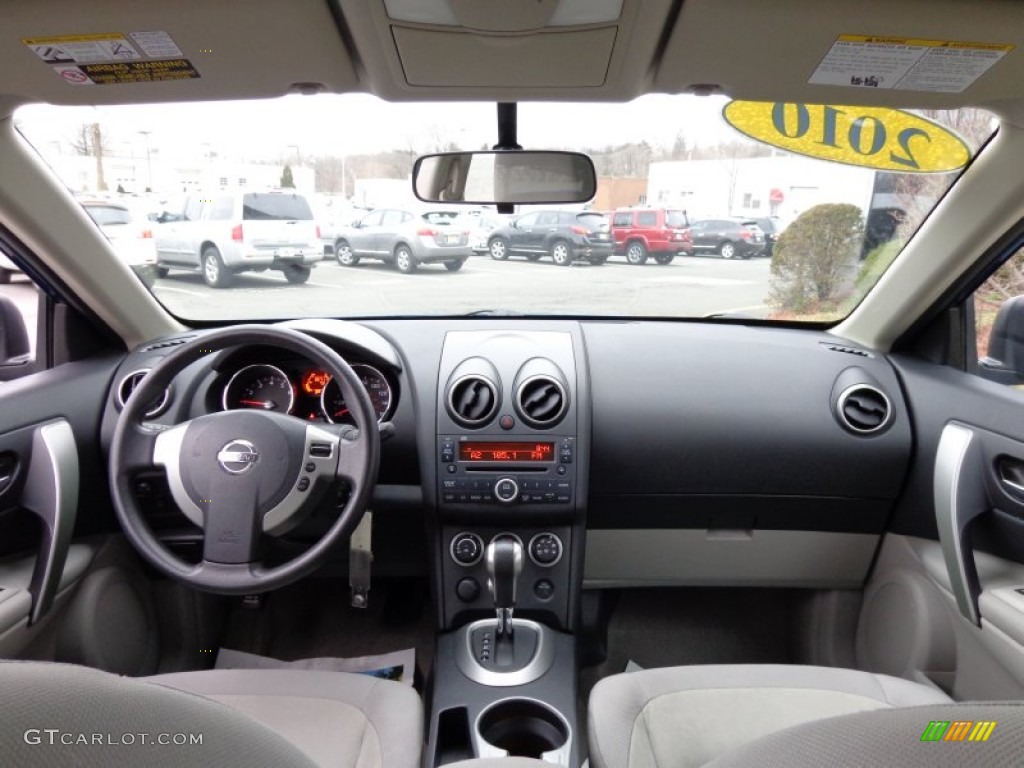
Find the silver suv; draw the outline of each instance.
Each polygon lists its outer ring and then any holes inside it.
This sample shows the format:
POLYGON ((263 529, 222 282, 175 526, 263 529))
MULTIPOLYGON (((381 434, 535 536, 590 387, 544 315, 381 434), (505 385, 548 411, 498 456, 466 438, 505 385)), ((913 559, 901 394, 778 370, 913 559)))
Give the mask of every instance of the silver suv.
POLYGON ((266 192, 227 192, 191 195, 177 205, 171 206, 159 216, 155 236, 159 277, 165 277, 170 269, 200 270, 207 285, 218 288, 228 287, 237 273, 247 271, 279 270, 293 284, 305 283, 309 278, 312 266, 322 258, 318 229, 310 205, 303 195, 287 191, 266 192))

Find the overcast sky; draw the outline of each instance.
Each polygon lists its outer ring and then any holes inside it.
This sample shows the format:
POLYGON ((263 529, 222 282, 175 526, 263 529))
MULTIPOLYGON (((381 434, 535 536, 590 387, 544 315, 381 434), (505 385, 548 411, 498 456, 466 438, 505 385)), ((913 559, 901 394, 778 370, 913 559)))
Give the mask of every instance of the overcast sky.
MULTIPOLYGON (((145 137, 139 132, 149 132, 150 146, 175 155, 209 150, 229 158, 248 159, 272 158, 295 151, 303 156, 360 154, 392 149, 429 151, 438 140, 473 149, 496 143, 496 110, 493 103, 388 103, 363 93, 342 95, 294 96, 267 102, 194 103, 115 107, 59 107, 35 105, 20 109, 15 118, 26 136, 45 154, 57 151, 60 144, 66 146, 80 124, 100 122, 115 153, 121 153, 126 145, 144 147, 145 137)), ((526 148, 595 148, 642 140, 655 145, 671 146, 680 130, 691 144, 714 144, 740 138, 720 117, 725 98, 653 95, 625 104, 530 103, 519 106, 519 141, 526 148)))

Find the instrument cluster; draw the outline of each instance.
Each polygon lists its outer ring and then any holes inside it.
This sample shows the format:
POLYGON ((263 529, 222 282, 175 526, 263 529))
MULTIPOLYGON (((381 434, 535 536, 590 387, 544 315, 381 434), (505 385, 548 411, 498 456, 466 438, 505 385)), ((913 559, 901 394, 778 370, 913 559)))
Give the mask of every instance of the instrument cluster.
MULTIPOLYGON (((310 421, 323 421, 342 424, 354 424, 340 387, 328 372, 300 359, 286 364, 254 363, 240 368, 232 374, 223 388, 220 405, 225 410, 250 408, 284 413, 310 421)), ((394 412, 395 400, 392 386, 387 376, 376 367, 363 363, 352 363, 351 367, 358 376, 370 399, 379 422, 388 418, 394 412)))

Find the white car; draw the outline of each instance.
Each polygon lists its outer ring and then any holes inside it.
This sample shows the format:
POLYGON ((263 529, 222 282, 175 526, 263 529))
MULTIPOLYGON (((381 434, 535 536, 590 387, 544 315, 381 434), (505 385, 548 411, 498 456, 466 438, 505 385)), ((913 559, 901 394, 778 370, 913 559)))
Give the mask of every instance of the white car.
POLYGON ((118 201, 98 199, 94 200, 83 199, 78 201, 90 217, 100 228, 110 241, 116 254, 134 271, 147 286, 151 286, 156 279, 157 269, 156 249, 153 234, 154 223, 133 206, 118 201))
POLYGON ((10 260, 7 256, 0 252, 0 284, 5 284, 10 282, 13 275, 21 272, 20 268, 10 260))
POLYGON ((216 288, 231 286, 234 275, 240 272, 274 270, 282 272, 289 283, 300 284, 308 281, 312 266, 323 257, 319 229, 310 206, 305 197, 292 191, 267 191, 263 192, 224 192, 212 195, 199 193, 186 197, 179 207, 165 210, 159 217, 155 236, 159 276, 164 277, 170 269, 200 271, 207 285, 216 288))

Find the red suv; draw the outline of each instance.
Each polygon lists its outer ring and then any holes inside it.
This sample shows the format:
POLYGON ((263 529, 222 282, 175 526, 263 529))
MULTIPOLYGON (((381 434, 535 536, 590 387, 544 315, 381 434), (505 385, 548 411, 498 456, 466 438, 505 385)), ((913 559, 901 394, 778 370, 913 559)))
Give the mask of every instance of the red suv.
POLYGON ((677 254, 693 255, 693 246, 686 212, 678 209, 652 208, 617 209, 612 215, 612 228, 615 254, 624 254, 628 263, 636 265, 644 264, 650 254, 660 264, 669 264, 677 254))

